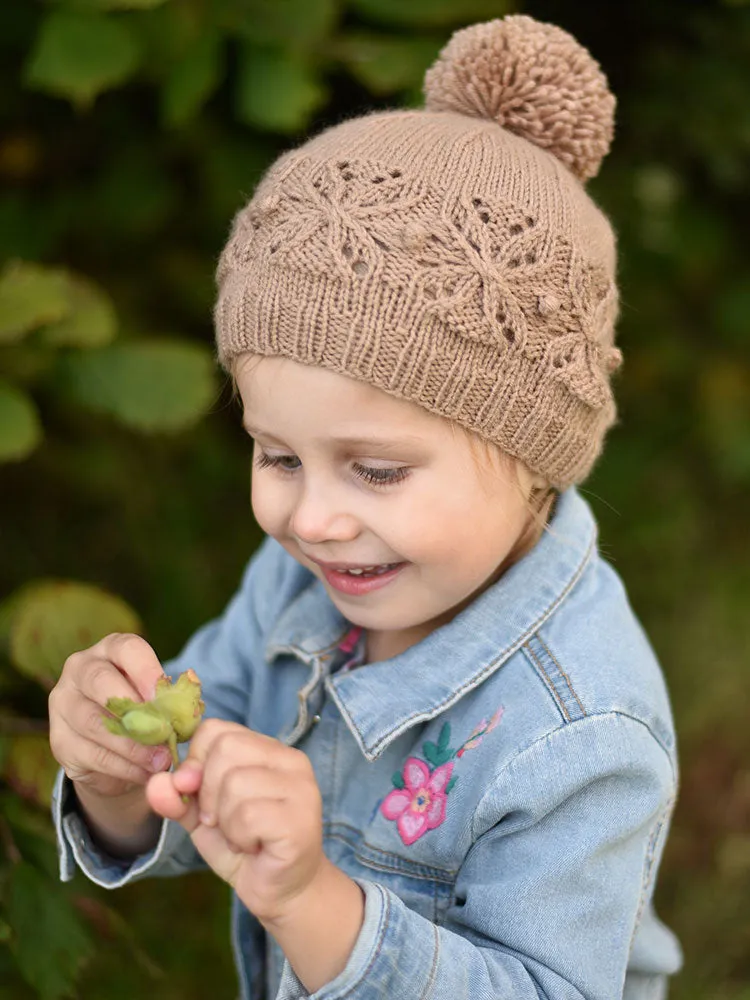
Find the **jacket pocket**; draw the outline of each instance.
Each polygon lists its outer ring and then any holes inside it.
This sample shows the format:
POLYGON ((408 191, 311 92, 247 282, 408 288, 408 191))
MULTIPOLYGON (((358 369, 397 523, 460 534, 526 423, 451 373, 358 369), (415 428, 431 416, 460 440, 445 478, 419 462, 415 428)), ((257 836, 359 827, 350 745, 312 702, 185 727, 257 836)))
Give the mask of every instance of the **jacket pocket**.
POLYGON ((368 842, 359 830, 343 823, 327 824, 324 834, 325 849, 329 858, 351 877, 378 883, 393 892, 411 909, 437 925, 442 925, 453 898, 456 872, 423 864, 418 861, 378 847, 368 842))

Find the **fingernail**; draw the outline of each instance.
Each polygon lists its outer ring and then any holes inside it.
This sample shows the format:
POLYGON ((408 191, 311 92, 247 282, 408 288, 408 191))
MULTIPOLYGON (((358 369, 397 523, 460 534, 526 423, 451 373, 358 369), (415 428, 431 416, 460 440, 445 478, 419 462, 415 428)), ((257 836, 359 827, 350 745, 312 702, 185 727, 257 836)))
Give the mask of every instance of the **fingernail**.
POLYGON ((154 771, 162 771, 171 760, 171 754, 166 749, 160 748, 153 752, 151 759, 151 766, 154 771))
POLYGON ((201 824, 205 826, 211 827, 215 826, 215 818, 207 813, 201 812, 199 816, 201 824))

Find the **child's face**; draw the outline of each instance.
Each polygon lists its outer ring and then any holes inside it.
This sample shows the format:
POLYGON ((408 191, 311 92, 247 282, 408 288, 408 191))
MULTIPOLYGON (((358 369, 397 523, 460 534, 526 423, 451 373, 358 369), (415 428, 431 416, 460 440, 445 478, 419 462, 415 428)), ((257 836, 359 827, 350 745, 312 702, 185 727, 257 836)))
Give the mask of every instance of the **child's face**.
MULTIPOLYGON (((239 360, 235 376, 244 405, 244 422, 255 440, 251 503, 258 525, 322 581, 332 601, 351 622, 368 629, 368 655, 378 660, 401 652, 446 622, 490 584, 528 521, 524 499, 509 473, 491 475, 477 467, 464 434, 455 433, 449 421, 348 377, 281 358, 247 358, 239 360), (357 576, 330 571, 320 563, 367 567, 400 564, 381 577, 357 576)), ((533 478, 522 466, 518 478, 526 496, 533 478)))

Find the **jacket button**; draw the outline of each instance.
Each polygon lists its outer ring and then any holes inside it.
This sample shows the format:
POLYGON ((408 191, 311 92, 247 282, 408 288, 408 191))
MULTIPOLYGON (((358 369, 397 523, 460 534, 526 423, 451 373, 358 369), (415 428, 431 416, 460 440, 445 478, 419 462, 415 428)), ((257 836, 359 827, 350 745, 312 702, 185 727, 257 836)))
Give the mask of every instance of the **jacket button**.
POLYGON ((320 714, 315 714, 312 718, 312 724, 315 725, 320 722, 321 718, 320 714))

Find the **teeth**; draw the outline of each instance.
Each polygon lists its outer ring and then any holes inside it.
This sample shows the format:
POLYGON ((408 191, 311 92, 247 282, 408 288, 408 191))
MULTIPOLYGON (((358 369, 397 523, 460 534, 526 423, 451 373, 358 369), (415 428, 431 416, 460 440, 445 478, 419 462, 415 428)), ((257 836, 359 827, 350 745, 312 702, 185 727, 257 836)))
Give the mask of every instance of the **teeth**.
POLYGON ((374 566, 345 570, 345 572, 351 575, 355 575, 374 574, 379 575, 391 569, 396 564, 390 564, 383 566, 374 566))

